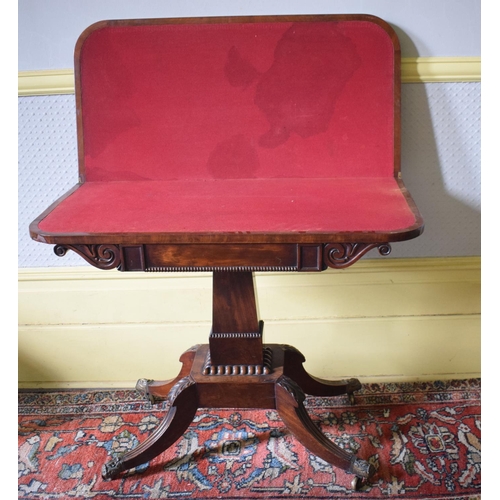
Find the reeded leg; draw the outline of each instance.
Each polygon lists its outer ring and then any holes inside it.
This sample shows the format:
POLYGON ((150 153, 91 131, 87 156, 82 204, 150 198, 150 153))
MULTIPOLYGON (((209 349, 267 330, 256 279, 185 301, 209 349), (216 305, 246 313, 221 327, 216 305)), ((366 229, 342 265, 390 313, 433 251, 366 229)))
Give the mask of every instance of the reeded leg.
POLYGON ((182 364, 182 365, 179 375, 173 379, 164 381, 158 381, 143 379, 139 379, 136 385, 136 390, 143 393, 153 404, 159 401, 165 400, 168 396, 171 390, 180 380, 189 375, 196 352, 199 346, 195 345, 181 355, 179 360, 182 364))
POLYGON ((188 376, 178 381, 172 388, 167 400, 171 404, 168 412, 160 424, 146 440, 134 449, 117 458, 111 460, 103 466, 102 475, 103 479, 113 479, 121 472, 143 464, 154 458, 164 451, 179 439, 192 422, 198 407, 197 391, 195 382, 188 376))
POLYGON ((350 473, 355 474, 358 478, 367 479, 372 476, 375 471, 374 467, 366 461, 357 458, 353 455, 339 447, 327 438, 318 428, 310 418, 303 404, 305 396, 302 390, 293 380, 286 376, 281 376, 277 381, 275 386, 276 402, 276 408, 285 425, 298 440, 302 444, 312 453, 329 463, 350 473))
POLYGON ((354 403, 353 393, 361 388, 361 384, 358 379, 352 378, 348 380, 336 381, 330 381, 317 378, 312 376, 307 373, 303 366, 305 358, 300 351, 293 347, 288 345, 283 346, 284 352, 284 374, 294 380, 306 394, 317 396, 336 396, 344 394, 348 394, 351 403, 354 403))

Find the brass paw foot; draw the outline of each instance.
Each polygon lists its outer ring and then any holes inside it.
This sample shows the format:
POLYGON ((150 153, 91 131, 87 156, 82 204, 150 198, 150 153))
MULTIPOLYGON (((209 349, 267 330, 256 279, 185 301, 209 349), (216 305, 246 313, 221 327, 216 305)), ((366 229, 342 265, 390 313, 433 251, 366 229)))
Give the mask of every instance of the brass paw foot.
POLYGON ((361 384, 359 380, 355 378, 352 378, 346 381, 346 391, 349 401, 350 404, 354 406, 355 402, 354 392, 360 390, 361 388, 361 384))
POLYGON ((366 488, 370 479, 375 473, 375 469, 373 465, 366 461, 361 459, 355 459, 352 466, 352 472, 355 476, 351 484, 355 491, 360 491, 366 488))
POLYGON ((153 382, 154 382, 154 380, 142 378, 138 380, 135 387, 137 391, 143 394, 145 398, 149 400, 153 405, 156 401, 155 397, 150 393, 149 388, 149 384, 153 382))
POLYGON ((123 462, 122 462, 121 458, 115 457, 103 465, 101 472, 102 478, 105 480, 110 480, 116 478, 117 475, 124 470, 123 462))

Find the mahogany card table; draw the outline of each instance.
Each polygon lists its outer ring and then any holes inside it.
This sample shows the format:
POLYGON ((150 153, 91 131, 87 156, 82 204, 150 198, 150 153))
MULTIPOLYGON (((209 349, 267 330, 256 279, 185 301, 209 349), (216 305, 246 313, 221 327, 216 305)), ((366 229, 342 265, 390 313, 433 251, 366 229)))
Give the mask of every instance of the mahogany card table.
POLYGON ((75 48, 75 84, 79 169, 79 183, 44 212, 30 225, 30 235, 37 241, 55 245, 55 253, 61 257, 70 249, 98 268, 148 272, 213 271, 213 315, 208 344, 195 346, 181 356, 182 368, 175 380, 163 381, 139 380, 137 387, 154 402, 168 400, 169 409, 160 425, 136 448, 103 464, 103 478, 111 479, 156 457, 180 438, 193 419, 197 409, 215 407, 276 409, 289 431, 313 454, 354 475, 355 483, 364 483, 375 473, 373 465, 335 445, 313 423, 303 405, 305 394, 320 396, 352 395, 360 386, 359 380, 330 381, 317 379, 305 372, 303 354, 289 345, 263 344, 263 322, 258 319, 253 272, 277 271, 320 272, 328 268, 345 269, 373 248, 387 256, 391 243, 415 238, 423 231, 423 221, 402 180, 400 165, 400 46, 394 30, 383 20, 369 15, 316 15, 251 17, 118 20, 97 22, 82 33, 75 48))

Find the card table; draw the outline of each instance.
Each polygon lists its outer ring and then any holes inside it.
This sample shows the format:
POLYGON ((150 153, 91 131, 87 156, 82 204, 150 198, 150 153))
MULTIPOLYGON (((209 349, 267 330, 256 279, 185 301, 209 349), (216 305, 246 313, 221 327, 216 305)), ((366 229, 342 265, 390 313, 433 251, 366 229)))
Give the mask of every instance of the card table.
POLYGON ((253 272, 317 272, 348 267, 373 248, 387 256, 391 243, 416 238, 423 230, 423 219, 402 181, 400 159, 400 46, 394 30, 384 21, 371 15, 304 15, 247 17, 119 20, 97 22, 82 33, 75 48, 75 86, 79 171, 79 183, 44 212, 29 226, 32 239, 52 245, 58 257, 71 249, 96 268, 151 272, 213 272, 213 315, 208 344, 195 346, 181 355, 182 368, 176 379, 163 381, 139 380, 137 386, 152 402, 167 401, 169 409, 161 423, 142 444, 103 465, 103 477, 109 480, 156 457, 179 439, 191 423, 198 408, 275 408, 289 430, 311 453, 352 474, 357 488, 375 473, 373 465, 334 444, 315 426, 304 406, 305 395, 332 396, 347 394, 352 402, 360 380, 324 381, 307 374, 303 366, 304 356, 291 345, 263 344, 263 322, 258 319, 253 272))

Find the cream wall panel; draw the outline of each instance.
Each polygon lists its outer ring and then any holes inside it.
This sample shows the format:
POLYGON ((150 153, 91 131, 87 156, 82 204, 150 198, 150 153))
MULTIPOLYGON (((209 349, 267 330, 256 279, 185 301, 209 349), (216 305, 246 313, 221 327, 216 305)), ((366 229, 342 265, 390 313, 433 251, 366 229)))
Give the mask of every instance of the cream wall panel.
POLYGON ((145 276, 141 273, 141 277, 133 276, 137 273, 105 272, 85 269, 84 273, 72 272, 72 278, 61 279, 56 275, 52 281, 37 281, 24 280, 19 283, 20 302, 19 306, 20 316, 25 324, 43 324, 118 323, 136 323, 209 321, 211 314, 211 276, 192 277, 186 274, 169 277, 165 275, 158 279, 149 274, 145 276), (106 280, 106 274, 116 275, 106 280), (55 308, 54 304, 62 305, 55 308))
MULTIPOLYGON (((357 377, 364 381, 431 380, 480 376, 480 355, 479 316, 470 316, 354 319, 303 321, 268 321, 265 327, 265 342, 270 343, 284 343, 296 346, 306 357, 306 368, 311 374, 329 379, 357 377)), ((70 325, 21 327, 19 333, 19 387, 75 386, 80 387, 114 386, 133 387, 139 378, 166 379, 176 376, 180 370, 179 355, 196 343, 206 343, 210 326, 208 322, 193 324, 151 324, 70 325)))
POLYGON ((472 315, 468 316, 393 318, 364 318, 348 320, 336 320, 309 322, 283 322, 270 325, 268 332, 268 340, 272 335, 272 342, 288 343, 298 348, 306 358, 306 368, 310 373, 321 377, 334 379, 339 378, 357 377, 363 380, 413 380, 453 378, 460 378, 470 376, 480 376, 480 350, 479 317, 472 315))
MULTIPOLYGON (((480 285, 478 268, 465 269, 471 264, 468 259, 451 260, 446 266, 440 259, 427 261, 427 267, 418 267, 418 259, 406 259, 401 262, 394 260, 388 265, 380 261, 358 264, 349 269, 338 271, 331 270, 321 273, 258 274, 256 278, 260 313, 264 320, 292 319, 296 320, 341 317, 365 317, 408 316, 446 314, 475 314, 480 310, 480 285)), ((125 323, 188 322, 211 321, 211 275, 130 273, 106 272, 85 269, 68 272, 54 272, 51 280, 37 280, 37 276, 49 276, 50 272, 22 272, 19 284, 20 300, 19 309, 23 324, 31 325, 92 323, 96 324, 125 323)))
POLYGON ((144 325, 130 324, 90 325, 71 325, 20 327, 19 334, 19 387, 30 386, 32 382, 41 382, 43 387, 47 387, 47 382, 62 386, 67 383, 91 387, 100 385, 111 386, 122 384, 127 387, 133 387, 138 378, 168 379, 176 376, 181 366, 178 361, 181 354, 193 345, 207 341, 210 324, 171 324, 165 325, 148 323, 144 325))
MULTIPOLYGON (((366 380, 385 379, 422 379, 462 377, 480 373, 480 258, 366 260, 346 270, 320 273, 256 274, 259 314, 265 321, 265 341, 269 343, 289 343, 302 350, 312 373, 327 378, 358 376, 366 380)), ((156 274, 105 272, 87 268, 61 269, 19 269, 19 381, 21 386, 130 386, 140 377, 165 379, 177 375, 179 355, 193 344, 207 342, 211 316, 211 274, 156 274)))

